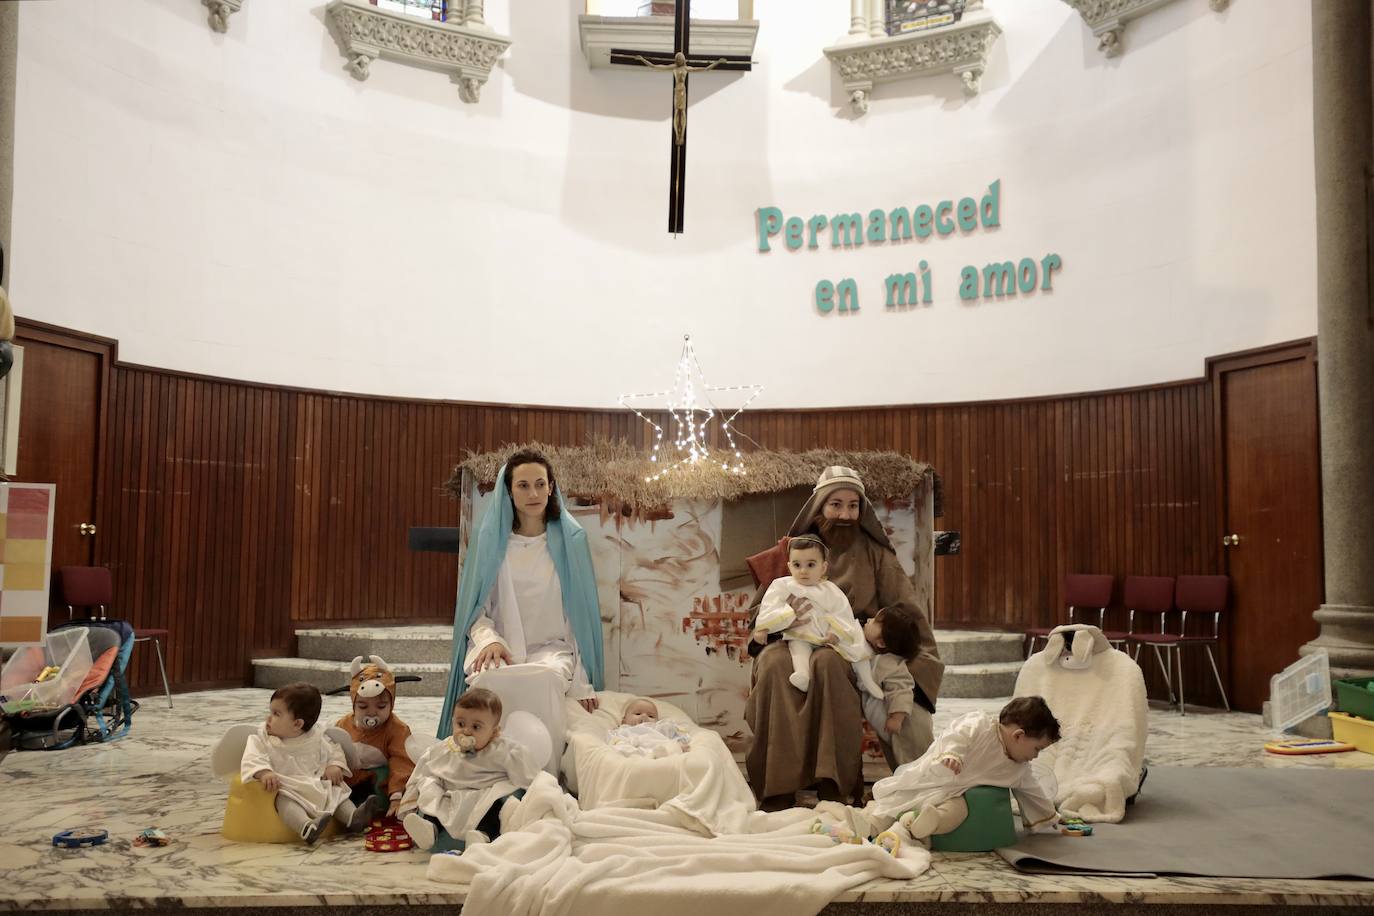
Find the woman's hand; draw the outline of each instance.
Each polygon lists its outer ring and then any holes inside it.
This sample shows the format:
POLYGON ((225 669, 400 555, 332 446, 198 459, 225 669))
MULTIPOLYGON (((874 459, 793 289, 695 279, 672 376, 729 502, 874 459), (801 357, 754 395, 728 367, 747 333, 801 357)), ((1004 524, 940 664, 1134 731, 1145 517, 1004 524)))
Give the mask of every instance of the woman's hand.
POLYGON ((512 663, 512 657, 506 647, 499 642, 492 642, 482 649, 475 660, 474 673, 480 672, 488 668, 498 667, 502 664, 508 664, 512 663))
POLYGON ((595 712, 599 707, 599 699, 595 696, 594 696, 578 700, 579 704, 589 713, 595 712))

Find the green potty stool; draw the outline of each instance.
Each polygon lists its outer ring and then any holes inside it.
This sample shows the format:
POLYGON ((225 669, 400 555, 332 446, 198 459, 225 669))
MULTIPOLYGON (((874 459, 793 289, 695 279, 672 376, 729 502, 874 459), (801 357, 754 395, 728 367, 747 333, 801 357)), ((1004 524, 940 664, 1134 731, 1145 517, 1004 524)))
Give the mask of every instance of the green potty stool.
POLYGON ((968 816, 962 824, 951 832, 930 837, 932 851, 949 852, 986 852, 1015 844, 1018 837, 1012 812, 1010 793, 1006 787, 976 786, 967 790, 963 796, 968 807, 968 816))

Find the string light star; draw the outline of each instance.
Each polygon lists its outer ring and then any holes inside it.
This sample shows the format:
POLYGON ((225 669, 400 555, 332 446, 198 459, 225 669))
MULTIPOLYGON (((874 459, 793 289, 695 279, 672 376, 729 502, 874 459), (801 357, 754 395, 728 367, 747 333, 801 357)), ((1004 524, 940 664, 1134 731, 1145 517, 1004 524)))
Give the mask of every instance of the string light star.
POLYGON ((660 468, 645 481, 652 482, 685 465, 696 466, 713 462, 727 472, 742 475, 745 471, 733 424, 736 419, 762 392, 762 385, 711 386, 707 384, 689 335, 684 335, 684 342, 671 389, 643 394, 620 394, 617 402, 654 428, 655 438, 649 459, 660 468), (649 400, 666 401, 672 433, 672 452, 665 447, 665 428, 630 402, 649 400), (743 403, 732 411, 717 407, 710 394, 723 392, 749 392, 743 403), (717 421, 727 445, 725 449, 712 450, 707 441, 706 429, 713 420, 717 421))

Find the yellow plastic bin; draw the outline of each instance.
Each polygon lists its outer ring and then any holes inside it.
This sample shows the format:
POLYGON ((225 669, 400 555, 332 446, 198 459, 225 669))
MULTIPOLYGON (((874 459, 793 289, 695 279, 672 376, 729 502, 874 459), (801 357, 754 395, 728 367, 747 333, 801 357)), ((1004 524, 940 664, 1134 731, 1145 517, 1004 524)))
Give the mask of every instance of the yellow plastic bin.
POLYGON ((1352 744, 1360 751, 1374 755, 1374 720, 1364 719, 1344 713, 1332 711, 1327 714, 1332 721, 1334 739, 1352 744))

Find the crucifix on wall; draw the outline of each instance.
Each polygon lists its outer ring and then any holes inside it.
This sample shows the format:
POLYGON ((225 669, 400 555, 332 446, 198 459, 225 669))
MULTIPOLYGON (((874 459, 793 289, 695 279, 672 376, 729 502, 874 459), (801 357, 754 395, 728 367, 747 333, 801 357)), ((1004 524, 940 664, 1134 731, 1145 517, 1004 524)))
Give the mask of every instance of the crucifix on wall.
POLYGON ((682 232, 685 195, 688 89, 689 73, 718 69, 730 71, 747 71, 751 69, 752 60, 746 55, 718 55, 714 57, 695 56, 690 53, 690 0, 677 0, 674 7, 674 40, 672 52, 611 49, 610 62, 671 72, 673 76, 672 129, 670 149, 669 210, 668 232, 675 235, 682 232))

